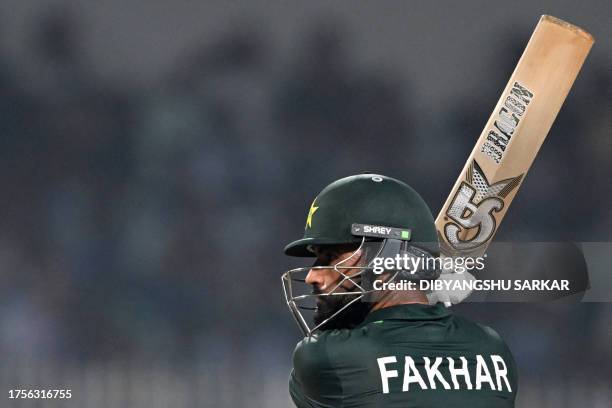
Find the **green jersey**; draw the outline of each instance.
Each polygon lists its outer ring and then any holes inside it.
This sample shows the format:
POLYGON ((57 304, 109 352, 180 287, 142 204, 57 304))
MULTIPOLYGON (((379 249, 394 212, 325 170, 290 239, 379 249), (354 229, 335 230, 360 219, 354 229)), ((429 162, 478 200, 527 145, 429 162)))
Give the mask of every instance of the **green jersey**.
POLYGON ((290 394, 297 407, 354 407, 485 408, 513 408, 517 389, 517 376, 514 360, 505 343, 492 329, 452 314, 441 304, 433 306, 416 304, 389 307, 371 312, 362 324, 353 329, 324 331, 302 340, 296 347, 293 357, 293 370, 290 377, 290 394))

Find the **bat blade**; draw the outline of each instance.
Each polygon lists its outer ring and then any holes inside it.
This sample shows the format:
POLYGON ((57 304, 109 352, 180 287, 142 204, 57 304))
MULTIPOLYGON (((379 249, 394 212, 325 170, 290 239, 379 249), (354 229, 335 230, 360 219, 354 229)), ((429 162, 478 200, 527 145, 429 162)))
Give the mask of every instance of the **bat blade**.
POLYGON ((443 254, 449 256, 482 256, 494 236, 536 155, 555 119, 594 41, 591 35, 578 27, 556 18, 546 15, 541 17, 513 73, 451 192, 435 222, 443 254))

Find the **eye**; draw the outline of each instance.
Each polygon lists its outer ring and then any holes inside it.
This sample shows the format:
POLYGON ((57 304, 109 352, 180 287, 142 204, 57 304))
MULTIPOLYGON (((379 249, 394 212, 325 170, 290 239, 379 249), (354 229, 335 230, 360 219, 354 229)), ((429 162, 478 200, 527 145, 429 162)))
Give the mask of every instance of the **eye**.
POLYGON ((317 254, 317 258, 315 262, 314 266, 328 266, 332 265, 332 263, 336 258, 336 254, 331 251, 321 251, 317 254))

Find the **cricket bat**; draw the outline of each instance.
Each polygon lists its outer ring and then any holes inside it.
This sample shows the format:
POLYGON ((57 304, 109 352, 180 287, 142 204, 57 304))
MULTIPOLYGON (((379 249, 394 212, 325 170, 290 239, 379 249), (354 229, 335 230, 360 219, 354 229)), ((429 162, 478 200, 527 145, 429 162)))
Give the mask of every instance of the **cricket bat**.
POLYGON ((513 73, 451 192, 435 222, 443 256, 482 256, 497 230, 533 162, 594 42, 594 38, 587 32, 571 24, 551 16, 544 15, 540 19, 513 73))

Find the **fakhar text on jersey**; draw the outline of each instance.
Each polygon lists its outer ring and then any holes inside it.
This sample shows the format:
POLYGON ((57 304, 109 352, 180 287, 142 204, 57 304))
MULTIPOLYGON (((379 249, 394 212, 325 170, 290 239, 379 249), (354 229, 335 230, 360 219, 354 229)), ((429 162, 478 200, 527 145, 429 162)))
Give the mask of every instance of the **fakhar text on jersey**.
POLYGON ((381 380, 383 394, 390 393, 390 381, 402 381, 402 392, 408 392, 415 387, 425 390, 442 388, 446 390, 476 390, 489 389, 495 391, 502 391, 513 392, 508 377, 508 370, 504 359, 498 355, 491 355, 486 358, 478 353, 472 360, 475 364, 474 376, 470 372, 470 366, 466 357, 462 356, 458 358, 448 357, 423 357, 415 361, 411 356, 404 356, 403 364, 399 363, 397 356, 386 356, 377 359, 381 380), (399 369, 403 369, 403 379, 399 377, 399 369))

